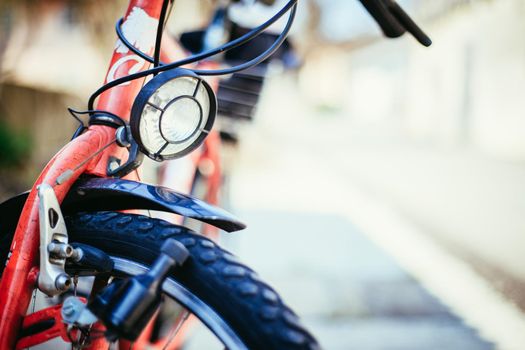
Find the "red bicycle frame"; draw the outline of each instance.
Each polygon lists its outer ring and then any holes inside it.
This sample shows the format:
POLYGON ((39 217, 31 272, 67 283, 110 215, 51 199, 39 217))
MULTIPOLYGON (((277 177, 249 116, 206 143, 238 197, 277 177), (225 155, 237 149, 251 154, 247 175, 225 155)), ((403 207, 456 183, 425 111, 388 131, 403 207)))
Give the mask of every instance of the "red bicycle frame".
MULTIPOLYGON (((115 129, 103 126, 91 126, 86 132, 73 140, 57 153, 46 166, 33 186, 21 214, 11 247, 11 255, 4 270, 0 284, 0 349, 10 349, 28 344, 17 344, 19 331, 22 326, 43 316, 36 315, 31 318, 26 313, 31 300, 31 295, 36 286, 38 272, 39 240, 39 202, 37 194, 38 184, 46 183, 52 186, 59 201, 63 200, 73 184, 81 174, 89 174, 105 178, 109 156, 125 159, 127 151, 113 144, 96 156, 90 159, 90 157, 115 139, 115 129), (62 177, 60 183, 56 181, 66 171, 72 171, 72 175, 67 178, 62 177)), ((115 87, 103 93, 98 100, 97 109, 109 111, 129 121, 129 114, 135 97, 143 85, 144 79, 138 79, 115 87)), ((115 48, 106 77, 106 82, 129 74, 130 70, 142 64, 141 70, 146 69, 150 64, 126 49, 124 53, 115 48)), ((130 0, 125 19, 127 20, 132 11, 143 11, 152 19, 159 20, 163 0, 130 0)), ((145 34, 147 28, 134 28, 139 36, 145 34)), ((138 173, 133 171, 125 178, 138 179, 138 173)), ((151 38, 149 51, 150 56, 153 50, 154 38, 151 38)), ((101 343, 94 342, 91 348, 100 348, 101 343)), ((167 57, 173 58, 172 54, 164 52, 167 57)), ((62 334, 58 329, 56 335, 62 334)), ((33 339, 44 341, 45 339, 33 339)))

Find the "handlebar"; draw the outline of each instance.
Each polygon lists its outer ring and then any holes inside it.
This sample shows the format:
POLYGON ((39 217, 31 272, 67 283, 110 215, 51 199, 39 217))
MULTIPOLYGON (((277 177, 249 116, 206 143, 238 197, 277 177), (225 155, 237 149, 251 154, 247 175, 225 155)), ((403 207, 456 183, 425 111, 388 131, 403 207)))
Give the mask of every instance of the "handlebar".
POLYGON ((400 37, 402 35, 407 31, 414 36, 414 37, 418 42, 427 47, 431 45, 432 41, 399 5, 393 0, 359 0, 379 25, 385 36, 392 38, 400 37))

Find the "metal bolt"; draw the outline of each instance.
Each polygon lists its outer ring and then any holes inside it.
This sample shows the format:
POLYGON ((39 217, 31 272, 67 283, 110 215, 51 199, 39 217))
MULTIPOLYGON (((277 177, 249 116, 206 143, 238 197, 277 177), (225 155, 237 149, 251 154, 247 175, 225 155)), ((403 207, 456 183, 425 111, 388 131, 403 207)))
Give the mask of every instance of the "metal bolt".
POLYGON ((48 246, 48 252, 54 256, 54 257, 63 259, 71 257, 74 251, 72 247, 69 244, 60 242, 51 242, 48 246))
POLYGON ((71 260, 75 262, 79 262, 83 257, 84 253, 82 249, 80 248, 75 248, 77 249, 73 249, 73 251, 70 257, 71 260))
POLYGON ((71 285, 71 278, 66 274, 61 274, 56 278, 55 283, 55 285, 58 290, 62 291, 66 291, 71 285))
POLYGON ((67 303, 67 301, 63 303, 62 312, 63 316, 70 316, 74 315, 75 311, 75 307, 71 303, 67 303))

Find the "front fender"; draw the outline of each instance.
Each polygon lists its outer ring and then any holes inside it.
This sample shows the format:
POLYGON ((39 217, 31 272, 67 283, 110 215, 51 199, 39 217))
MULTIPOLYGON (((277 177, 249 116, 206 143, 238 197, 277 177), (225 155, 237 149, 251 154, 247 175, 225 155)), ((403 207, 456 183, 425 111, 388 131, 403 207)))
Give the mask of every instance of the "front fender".
MULTIPOLYGON (((208 204, 200 200, 165 187, 152 185, 133 181, 113 178, 81 178, 75 183, 62 203, 61 208, 64 214, 69 214, 81 211, 113 211, 133 209, 145 209, 171 212, 186 217, 201 221, 231 233, 243 229, 247 226, 229 213, 217 207, 208 204)), ((2 218, 0 218, 0 226, 5 226, 2 229, 15 227, 29 191, 0 204, 0 211, 2 218)))
POLYGON ((152 185, 134 181, 115 178, 82 178, 75 183, 64 200, 62 207, 63 212, 94 211, 106 210, 111 211, 133 209, 145 209, 171 212, 186 217, 201 221, 229 232, 243 230, 246 226, 231 214, 217 207, 208 204, 200 200, 165 187, 152 185))
MULTIPOLYGON (((21 213, 30 191, 26 191, 17 195, 6 200, 0 204, 0 243, 4 244, 2 240, 4 236, 11 236, 7 234, 15 231, 21 213)), ((4 243, 10 246, 10 242, 4 243)))

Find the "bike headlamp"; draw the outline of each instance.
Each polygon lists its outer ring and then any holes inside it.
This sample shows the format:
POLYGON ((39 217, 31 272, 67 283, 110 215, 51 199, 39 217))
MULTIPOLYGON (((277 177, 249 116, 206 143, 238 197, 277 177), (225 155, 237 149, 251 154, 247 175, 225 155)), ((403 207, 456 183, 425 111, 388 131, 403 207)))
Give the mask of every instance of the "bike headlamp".
POLYGON ((205 138, 211 129, 215 118, 217 106, 215 95, 207 82, 191 71, 179 68, 161 73, 149 81, 141 90, 135 100, 131 111, 130 124, 133 137, 144 154, 157 161, 161 161, 181 157, 187 154, 202 144, 205 138))

